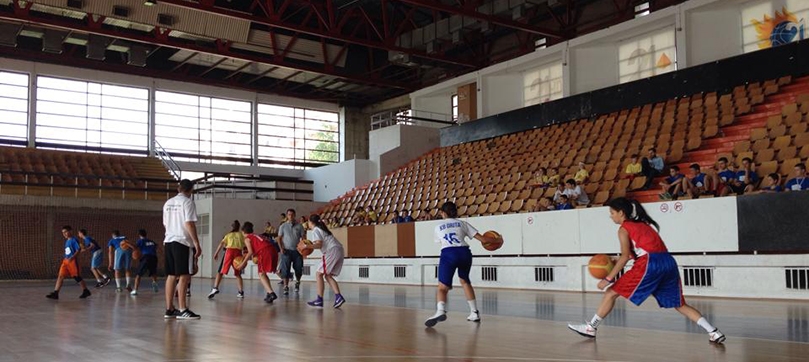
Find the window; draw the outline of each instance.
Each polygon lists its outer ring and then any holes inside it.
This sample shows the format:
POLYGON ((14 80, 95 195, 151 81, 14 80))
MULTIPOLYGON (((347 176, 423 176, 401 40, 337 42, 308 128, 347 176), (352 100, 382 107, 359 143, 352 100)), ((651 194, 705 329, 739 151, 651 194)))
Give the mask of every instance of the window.
POLYGON ((637 18, 651 14, 650 13, 650 6, 649 2, 646 2, 635 6, 634 11, 635 9, 635 18, 637 18))
POLYGON ((561 62, 548 65, 532 70, 523 73, 524 87, 524 91, 523 95, 524 101, 524 106, 528 106, 543 103, 548 101, 562 98, 563 94, 563 82, 562 71, 563 67, 561 62))
POLYGON ((338 113, 265 104, 258 104, 258 156, 261 161, 270 162, 274 161, 291 162, 333 163, 339 162, 339 118, 338 113))
POLYGON ((155 138, 176 160, 226 164, 252 164, 252 129, 251 102, 246 102, 161 91, 157 91, 155 97, 155 138))
POLYGON ((198 221, 196 225, 198 235, 201 236, 205 236, 209 235, 210 215, 211 214, 200 214, 198 217, 198 221))
POLYGON ((770 1, 758 2, 741 10, 743 49, 744 53, 781 45, 809 38, 809 30, 806 23, 809 18, 809 2, 802 0, 788 0, 784 1, 770 1))
POLYGON ((458 122, 459 115, 458 96, 459 95, 455 94, 451 96, 451 107, 452 121, 454 122, 458 122))
POLYGON ((660 30, 642 35, 638 37, 622 41, 619 46, 619 69, 620 83, 625 83, 677 70, 676 59, 675 32, 673 28, 665 28, 660 30))
POLYGON ((28 137, 28 94, 29 90, 28 86, 29 78, 27 74, 22 74, 6 72, 0 72, 0 143, 11 141, 26 141, 28 137))
POLYGON ((547 48, 547 38, 541 38, 535 41, 535 49, 543 49, 547 48))
POLYGON ((148 125, 149 93, 147 89, 39 76, 37 80, 37 96, 36 141, 38 145, 47 148, 102 152, 130 153, 126 151, 141 151, 132 153, 145 153, 148 148, 148 125))

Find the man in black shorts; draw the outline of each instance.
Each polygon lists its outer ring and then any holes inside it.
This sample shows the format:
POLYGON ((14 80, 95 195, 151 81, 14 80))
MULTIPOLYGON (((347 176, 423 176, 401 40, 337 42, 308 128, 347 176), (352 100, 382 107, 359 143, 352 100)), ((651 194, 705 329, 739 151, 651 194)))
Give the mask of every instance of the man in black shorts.
POLYGON ((197 215, 194 202, 191 197, 193 190, 193 182, 187 179, 182 179, 178 187, 178 195, 167 201, 163 209, 163 221, 166 231, 164 242, 165 252, 165 268, 167 276, 165 292, 166 306, 165 319, 200 319, 200 316, 188 309, 186 292, 192 275, 196 273, 196 266, 197 260, 201 255, 201 249, 196 230, 197 215), (178 293, 178 309, 174 305, 175 288, 178 293))
POLYGON ((157 272, 157 265, 158 261, 157 252, 157 244, 153 241, 147 238, 147 233, 145 229, 139 229, 138 234, 139 238, 137 242, 137 248, 140 252, 140 256, 139 265, 136 274, 134 284, 134 288, 130 294, 134 296, 138 294, 138 290, 140 285, 141 279, 147 272, 152 280, 152 289, 154 293, 158 293, 157 272))

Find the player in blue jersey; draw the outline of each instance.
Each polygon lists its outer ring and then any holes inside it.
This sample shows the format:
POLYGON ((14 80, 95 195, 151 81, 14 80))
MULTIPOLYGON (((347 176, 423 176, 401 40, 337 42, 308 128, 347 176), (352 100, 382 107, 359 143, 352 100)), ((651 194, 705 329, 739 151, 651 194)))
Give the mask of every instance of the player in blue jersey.
POLYGON ((690 165, 691 177, 682 179, 683 187, 690 198, 699 198, 701 195, 713 193, 714 188, 712 178, 702 171, 699 164, 694 163, 690 165))
POLYGON ((140 284, 141 278, 147 271, 152 280, 152 288, 153 292, 157 293, 159 289, 157 279, 157 265, 158 261, 157 254, 157 244, 153 241, 147 238, 147 233, 145 229, 139 229, 138 232, 139 238, 136 244, 141 256, 135 278, 134 285, 131 295, 136 295, 140 284))
POLYGON ((112 237, 108 243, 108 269, 114 270, 116 285, 116 292, 122 292, 121 283, 121 272, 124 272, 126 280, 126 289, 130 292, 132 291, 131 284, 131 273, 130 269, 132 257, 132 250, 134 246, 127 240, 126 236, 122 236, 118 230, 114 230, 112 233, 112 237))
POLYGON ((795 164, 793 174, 795 176, 787 181, 784 187, 785 191, 800 191, 809 190, 809 177, 807 177, 806 167, 804 163, 795 164))
POLYGON ((465 240, 474 238, 482 242, 496 243, 496 239, 481 235, 477 230, 465 221, 457 220, 457 206, 451 202, 445 202, 439 210, 443 220, 435 226, 435 242, 441 244, 441 254, 439 262, 439 282, 437 290, 437 310, 435 314, 425 321, 426 327, 432 327, 438 323, 447 319, 446 308, 447 295, 452 286, 453 277, 457 269, 461 285, 465 292, 470 309, 470 314, 466 320, 479 323, 480 318, 476 303, 475 293, 469 278, 469 274, 472 264, 472 253, 465 240))
POLYGON ((91 254, 91 271, 96 279, 97 282, 94 288, 100 288, 105 286, 110 283, 111 279, 99 269, 103 266, 103 250, 95 239, 92 238, 88 233, 86 229, 80 229, 78 235, 80 240, 82 240, 84 244, 84 249, 91 254))
POLYGON ((72 228, 66 224, 61 231, 62 235, 65 239, 64 258, 61 264, 57 280, 55 286, 54 291, 45 296, 50 299, 59 299, 59 292, 63 284, 64 278, 73 278, 82 287, 83 291, 79 298, 83 299, 89 297, 91 294, 79 273, 77 257, 81 250, 78 239, 72 235, 72 228))

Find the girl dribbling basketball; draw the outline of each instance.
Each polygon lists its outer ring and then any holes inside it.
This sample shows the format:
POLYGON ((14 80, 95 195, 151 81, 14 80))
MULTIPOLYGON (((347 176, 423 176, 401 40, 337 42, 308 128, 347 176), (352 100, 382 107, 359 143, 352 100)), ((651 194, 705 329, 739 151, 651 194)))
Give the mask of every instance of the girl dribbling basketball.
POLYGON ((624 297, 638 306, 650 296, 654 296, 661 308, 673 308, 697 324, 708 332, 710 342, 721 343, 726 339, 723 333, 708 322, 700 312, 686 303, 682 293, 682 287, 677 263, 668 251, 658 232, 660 226, 647 213, 639 202, 625 198, 617 198, 607 203, 612 221, 619 225, 618 236, 621 247, 621 255, 610 273, 598 283, 598 288, 602 290, 608 288, 598 309, 590 322, 578 325, 568 324, 570 329, 586 337, 595 338, 598 325, 611 312, 618 297, 624 297), (632 268, 616 281, 616 277, 629 260, 634 258, 635 262, 632 268))
POLYGON ((339 286, 337 282, 334 278, 340 274, 343 264, 345 252, 342 244, 336 239, 328 228, 322 221, 319 215, 311 215, 308 221, 308 228, 313 231, 312 242, 312 247, 316 249, 321 249, 322 255, 322 261, 318 268, 316 277, 317 287, 317 298, 307 303, 309 305, 315 307, 322 307, 326 279, 335 295, 334 308, 339 308, 345 303, 345 299, 340 292, 339 286))

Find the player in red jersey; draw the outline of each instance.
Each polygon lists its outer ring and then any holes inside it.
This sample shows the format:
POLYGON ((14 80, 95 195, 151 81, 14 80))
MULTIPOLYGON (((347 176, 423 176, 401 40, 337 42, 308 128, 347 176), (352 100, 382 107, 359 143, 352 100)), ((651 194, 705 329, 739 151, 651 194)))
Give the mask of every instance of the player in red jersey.
POLYGON ((245 238, 245 244, 248 249, 253 251, 253 256, 258 268, 259 277, 261 282, 265 289, 266 294, 264 301, 271 304, 277 297, 268 278, 267 273, 274 273, 278 265, 278 250, 270 240, 258 235, 254 234, 254 225, 250 222, 245 222, 242 228, 245 238))

